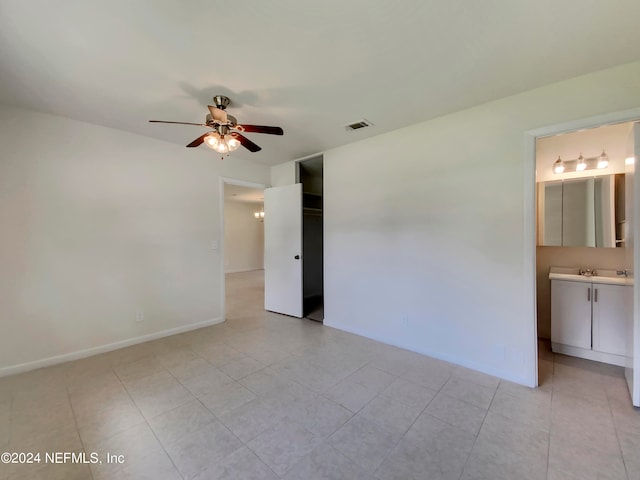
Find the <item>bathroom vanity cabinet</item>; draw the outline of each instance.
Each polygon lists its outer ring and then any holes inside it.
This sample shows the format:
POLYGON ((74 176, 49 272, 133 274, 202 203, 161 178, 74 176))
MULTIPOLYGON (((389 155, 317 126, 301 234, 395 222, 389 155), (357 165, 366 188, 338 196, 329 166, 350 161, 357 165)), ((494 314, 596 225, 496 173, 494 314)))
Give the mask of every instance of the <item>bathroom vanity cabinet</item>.
POLYGON ((625 278, 593 276, 589 277, 578 275, 551 273, 551 332, 552 348, 554 352, 566 354, 617 365, 624 366, 627 347, 627 327, 632 310, 632 287, 629 280, 625 278))

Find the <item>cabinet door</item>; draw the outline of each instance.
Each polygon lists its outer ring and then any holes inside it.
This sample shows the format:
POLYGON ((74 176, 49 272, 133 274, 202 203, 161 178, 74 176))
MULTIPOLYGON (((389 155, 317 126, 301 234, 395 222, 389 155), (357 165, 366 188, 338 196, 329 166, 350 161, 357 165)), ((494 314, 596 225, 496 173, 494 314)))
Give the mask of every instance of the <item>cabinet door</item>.
POLYGON ((628 286, 616 285, 593 284, 593 350, 620 355, 626 355, 626 328, 628 317, 631 313, 629 307, 632 297, 632 287, 628 286))
POLYGON ((551 332, 552 342, 588 349, 591 349, 591 284, 587 283, 558 280, 551 280, 551 332))

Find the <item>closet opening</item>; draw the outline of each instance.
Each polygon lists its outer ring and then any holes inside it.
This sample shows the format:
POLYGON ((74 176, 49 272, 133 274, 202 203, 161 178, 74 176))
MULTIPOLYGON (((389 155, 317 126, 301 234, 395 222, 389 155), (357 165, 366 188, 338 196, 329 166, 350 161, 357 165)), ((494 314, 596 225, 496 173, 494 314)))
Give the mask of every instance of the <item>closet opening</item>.
POLYGON ((302 199, 303 207, 302 218, 303 304, 303 317, 312 320, 322 322, 324 317, 323 250, 323 156, 318 156, 298 162, 298 179, 302 186, 302 199))

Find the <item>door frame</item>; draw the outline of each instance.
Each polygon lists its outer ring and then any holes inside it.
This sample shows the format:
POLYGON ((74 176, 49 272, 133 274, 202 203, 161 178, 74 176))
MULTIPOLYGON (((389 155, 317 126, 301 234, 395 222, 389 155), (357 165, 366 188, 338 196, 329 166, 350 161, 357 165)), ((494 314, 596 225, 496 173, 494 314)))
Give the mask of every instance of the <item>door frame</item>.
MULTIPOLYGON (((640 121, 640 108, 608 113, 546 126, 524 132, 524 167, 523 171, 524 217, 524 294, 525 310, 531 312, 530 328, 529 329, 532 339, 530 355, 535 359, 535 369, 533 373, 534 387, 538 387, 538 362, 537 313, 536 268, 536 247, 537 243, 536 232, 536 139, 542 137, 606 125, 636 121, 640 121)), ((634 303, 633 311, 634 325, 634 330, 640 329, 640 308, 634 303)), ((634 297, 638 298, 640 287, 639 282, 634 282, 634 297)), ((640 240, 635 237, 634 243, 640 240)), ((637 224, 634 229, 640 228, 637 224)))
POLYGON ((225 201, 224 194, 225 184, 264 190, 267 186, 263 184, 251 182, 234 178, 221 176, 219 184, 220 214, 220 222, 219 226, 220 236, 219 242, 221 286, 221 301, 222 322, 226 322, 226 281, 224 264, 225 252, 225 245, 224 241, 225 235, 225 201))

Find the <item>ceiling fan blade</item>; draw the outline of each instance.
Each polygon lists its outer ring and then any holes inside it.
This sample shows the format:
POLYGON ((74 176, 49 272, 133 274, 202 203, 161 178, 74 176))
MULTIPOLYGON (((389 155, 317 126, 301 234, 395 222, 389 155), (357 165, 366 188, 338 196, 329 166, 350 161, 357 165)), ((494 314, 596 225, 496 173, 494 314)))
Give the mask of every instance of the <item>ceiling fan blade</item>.
POLYGON ((223 110, 219 108, 215 107, 217 106, 208 105, 208 108, 212 116, 213 120, 223 124, 227 124, 227 113, 223 110))
POLYGON ((149 120, 150 123, 159 123, 174 124, 193 125, 207 127, 207 125, 205 124, 197 123, 183 122, 169 121, 153 120, 149 120))
POLYGON ((192 141, 190 144, 186 145, 186 147, 196 147, 200 145, 204 142, 205 137, 210 133, 208 132, 204 134, 192 141))
POLYGON ((238 139, 242 145, 250 151, 253 152, 257 152, 261 150, 261 147, 256 144, 241 134, 236 132, 230 133, 233 137, 238 139))
POLYGON ((276 135, 283 135, 283 129, 279 127, 270 126, 252 125, 241 125, 237 125, 233 128, 243 132, 256 133, 260 133, 276 135))

